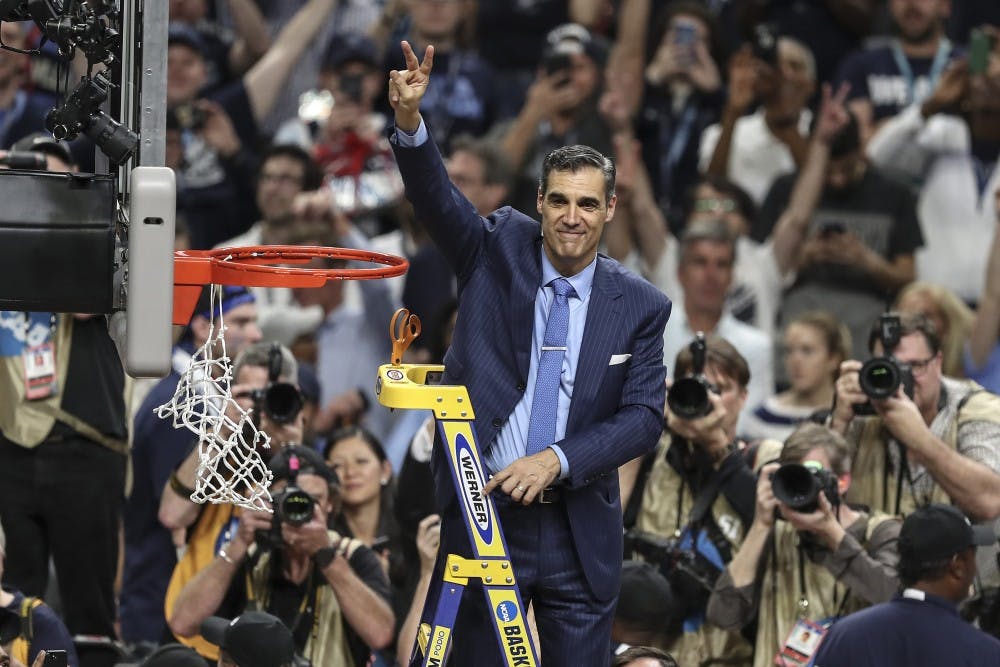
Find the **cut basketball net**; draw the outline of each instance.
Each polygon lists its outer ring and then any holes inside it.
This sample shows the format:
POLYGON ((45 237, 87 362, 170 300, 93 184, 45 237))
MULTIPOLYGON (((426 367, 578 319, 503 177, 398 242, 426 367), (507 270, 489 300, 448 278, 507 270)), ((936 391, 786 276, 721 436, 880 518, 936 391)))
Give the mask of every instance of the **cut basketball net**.
POLYGON ((303 246, 254 246, 203 251, 177 251, 174 264, 174 324, 188 325, 204 285, 211 285, 210 311, 212 315, 207 342, 196 350, 187 369, 183 372, 172 399, 155 410, 161 418, 172 419, 175 428, 187 428, 198 436, 199 461, 194 492, 191 496, 193 502, 229 503, 246 508, 269 511, 271 474, 264 457, 269 457, 270 437, 259 428, 252 410, 243 409, 232 397, 233 365, 225 347, 222 284, 252 287, 320 287, 329 280, 379 279, 402 275, 409 268, 406 259, 381 253, 350 249, 303 246), (315 259, 342 260, 373 263, 382 266, 339 268, 309 268, 286 265, 303 264, 315 259))

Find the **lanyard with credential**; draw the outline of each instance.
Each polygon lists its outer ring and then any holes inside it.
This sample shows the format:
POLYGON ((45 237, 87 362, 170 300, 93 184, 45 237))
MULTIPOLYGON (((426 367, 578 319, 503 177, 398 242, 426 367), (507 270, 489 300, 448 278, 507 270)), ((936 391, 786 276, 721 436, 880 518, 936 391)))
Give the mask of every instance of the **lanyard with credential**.
MULTIPOLYGON (((906 105, 916 102, 915 93, 916 81, 909 61, 903 52, 898 40, 893 40, 891 49, 895 63, 906 84, 907 92, 906 105)), ((943 37, 940 41, 928 75, 928 91, 932 90, 946 65, 951 51, 951 41, 943 37)))

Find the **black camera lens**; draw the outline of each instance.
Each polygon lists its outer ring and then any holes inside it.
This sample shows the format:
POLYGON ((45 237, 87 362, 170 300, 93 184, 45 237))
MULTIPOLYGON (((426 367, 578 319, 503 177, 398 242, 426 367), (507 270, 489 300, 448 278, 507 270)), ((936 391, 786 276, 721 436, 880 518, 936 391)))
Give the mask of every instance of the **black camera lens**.
POLYGON ((267 387, 264 393, 262 408, 271 420, 278 424, 286 424, 295 420, 303 406, 303 400, 298 388, 289 383, 273 383, 267 387))
POLYGON ((901 368, 891 359, 887 357, 878 357, 868 361, 863 365, 859 375, 859 380, 862 391, 871 398, 878 399, 884 399, 893 396, 900 385, 902 380, 901 368))
POLYGON ((296 526, 300 526, 308 522, 313 516, 315 502, 309 494, 299 488, 291 488, 281 496, 276 505, 279 521, 296 526))
POLYGON ((838 502, 839 494, 836 477, 833 473, 817 466, 813 467, 800 464, 788 463, 781 466, 771 476, 772 491, 777 499, 795 511, 803 513, 815 512, 819 506, 818 499, 821 492, 825 493, 832 504, 838 502))
POLYGON ((709 398, 709 387, 707 382, 700 376, 680 378, 674 382, 667 393, 667 402, 670 409, 675 415, 683 419, 691 419, 705 416, 711 412, 711 404, 709 398))

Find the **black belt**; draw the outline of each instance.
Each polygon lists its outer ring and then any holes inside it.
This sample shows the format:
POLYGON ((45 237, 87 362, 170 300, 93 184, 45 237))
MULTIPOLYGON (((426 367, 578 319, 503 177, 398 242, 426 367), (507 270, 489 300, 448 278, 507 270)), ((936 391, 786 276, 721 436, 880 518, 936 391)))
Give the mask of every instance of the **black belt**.
POLYGON ((563 498, 563 489, 560 487, 549 487, 542 490, 536 498, 534 503, 541 504, 553 504, 562 502, 563 498))

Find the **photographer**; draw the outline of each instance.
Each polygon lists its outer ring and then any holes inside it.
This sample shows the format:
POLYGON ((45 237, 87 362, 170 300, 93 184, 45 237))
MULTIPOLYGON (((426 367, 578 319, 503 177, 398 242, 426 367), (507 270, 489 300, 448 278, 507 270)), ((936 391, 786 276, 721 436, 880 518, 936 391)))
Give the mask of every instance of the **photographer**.
POLYGON ((707 622, 732 631, 745 627, 757 617, 754 666, 805 664, 829 623, 847 612, 889 599, 896 591, 897 539, 901 523, 882 513, 869 514, 853 509, 839 499, 850 483, 848 447, 844 439, 825 427, 810 423, 800 427, 786 440, 778 462, 765 465, 759 475, 755 516, 739 550, 716 583, 707 607, 707 622), (784 475, 785 471, 805 471, 806 480, 784 475), (788 467, 806 462, 813 466, 788 467))
MULTIPOLYGON (((187 528, 187 542, 182 555, 173 570, 164 600, 164 617, 169 619, 180 591, 216 558, 219 546, 230 539, 237 529, 241 510, 229 503, 199 505, 191 500, 199 461, 199 451, 197 445, 180 464, 164 488, 160 503, 160 519, 172 530, 187 528)), ((244 410, 252 410, 257 428, 270 437, 270 455, 289 444, 301 442, 304 426, 302 412, 279 405, 279 420, 273 419, 275 411, 266 406, 267 387, 275 384, 292 387, 298 372, 298 365, 290 351, 273 343, 257 342, 243 350, 233 364, 232 394, 236 403, 244 410)), ((181 640, 212 660, 217 659, 219 650, 198 637, 181 640)), ((235 422, 239 419, 233 409, 228 417, 235 422)))
POLYGON ((933 323, 923 315, 900 314, 897 343, 884 350, 879 319, 868 340, 873 355, 891 354, 897 364, 908 366, 912 381, 912 398, 901 386, 893 397, 871 401, 876 416, 856 416, 854 406, 870 400, 861 387, 861 361, 844 361, 836 387, 836 399, 830 426, 845 437, 855 452, 853 489, 849 499, 894 514, 907 514, 917 507, 933 501, 954 504, 976 520, 990 520, 1000 516, 1000 463, 995 442, 1000 438, 1000 398, 973 383, 943 376, 939 339, 933 323))
POLYGON ((194 635, 209 615, 236 616, 246 610, 264 610, 278 617, 291 629, 297 653, 317 666, 368 665, 371 649, 382 649, 391 643, 395 626, 387 583, 377 556, 360 542, 327 529, 327 522, 339 497, 339 481, 316 451, 297 445, 289 445, 268 463, 275 477, 270 490, 274 499, 274 512, 242 511, 237 528, 222 544, 212 562, 186 584, 177 597, 169 618, 170 627, 179 637, 194 635))
POLYGON ((648 561, 658 562, 680 598, 686 600, 684 632, 669 650, 684 664, 699 664, 708 658, 749 658, 750 648, 740 637, 702 625, 705 606, 715 578, 738 549, 745 529, 753 519, 754 481, 735 437, 736 422, 746 398, 750 372, 746 361, 730 343, 723 339, 709 336, 702 349, 698 339, 677 355, 674 385, 669 392, 664 431, 657 449, 642 459, 635 459, 621 468, 626 527, 631 529, 625 542, 648 561), (698 396, 704 400, 699 407, 681 387, 700 378, 711 386, 698 396))

